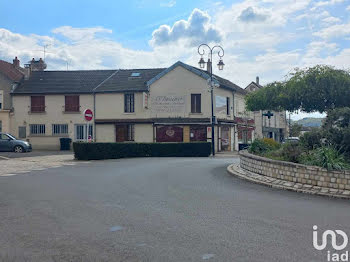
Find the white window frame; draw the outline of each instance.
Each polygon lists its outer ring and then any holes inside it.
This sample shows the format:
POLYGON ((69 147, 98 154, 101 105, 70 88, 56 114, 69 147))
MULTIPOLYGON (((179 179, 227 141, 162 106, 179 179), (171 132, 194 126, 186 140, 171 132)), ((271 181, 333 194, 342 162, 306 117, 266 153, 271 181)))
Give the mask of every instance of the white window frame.
MULTIPOLYGON (((74 137, 75 141, 87 141, 87 124, 75 124, 74 129, 74 137), (78 128, 80 129, 78 132, 78 128)), ((92 140, 93 138, 93 124, 89 124, 89 135, 91 135, 92 140)))
POLYGON ((68 124, 52 124, 52 134, 53 136, 62 135, 68 135, 69 131, 68 130, 68 124))
POLYGON ((30 131, 30 135, 33 136, 41 136, 46 134, 46 128, 45 124, 30 124, 29 127, 30 131))

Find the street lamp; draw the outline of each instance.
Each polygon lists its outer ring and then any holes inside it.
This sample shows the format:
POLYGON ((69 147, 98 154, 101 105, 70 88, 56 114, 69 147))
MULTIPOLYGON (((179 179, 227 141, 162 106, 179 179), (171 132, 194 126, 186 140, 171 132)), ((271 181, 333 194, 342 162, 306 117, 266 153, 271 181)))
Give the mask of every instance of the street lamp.
POLYGON ((214 129, 215 125, 214 106, 213 82, 212 63, 212 58, 214 49, 219 49, 217 53, 220 59, 217 65, 219 70, 223 70, 224 66, 224 64, 222 58, 224 55, 224 50, 221 46, 217 45, 211 48, 209 45, 205 44, 201 44, 198 48, 198 52, 201 57, 199 62, 199 66, 203 69, 205 65, 205 60, 204 62, 203 56, 205 53, 205 48, 209 48, 209 56, 207 64, 209 68, 208 68, 210 75, 210 82, 211 102, 211 128, 212 136, 211 134, 212 146, 212 155, 215 156, 215 139, 214 135, 215 135, 214 129))

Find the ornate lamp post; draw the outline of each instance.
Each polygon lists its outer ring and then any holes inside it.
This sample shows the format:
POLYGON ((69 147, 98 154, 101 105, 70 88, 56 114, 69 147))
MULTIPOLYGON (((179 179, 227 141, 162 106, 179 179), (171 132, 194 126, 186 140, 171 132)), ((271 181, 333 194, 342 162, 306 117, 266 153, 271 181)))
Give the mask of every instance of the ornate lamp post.
POLYGON ((211 134, 212 140, 212 155, 215 156, 215 139, 214 134, 215 134, 214 130, 215 124, 214 105, 214 101, 213 88, 214 88, 213 81, 212 58, 214 49, 218 49, 218 51, 219 61, 217 65, 219 70, 223 70, 224 66, 224 64, 222 58, 224 55, 224 50, 221 46, 217 45, 211 48, 209 45, 205 44, 201 44, 198 48, 198 52, 201 57, 199 62, 199 66, 202 70, 204 68, 206 63, 203 58, 203 56, 205 52, 206 47, 209 51, 209 56, 207 64, 208 70, 210 74, 210 81, 211 103, 211 128, 212 136, 211 134))

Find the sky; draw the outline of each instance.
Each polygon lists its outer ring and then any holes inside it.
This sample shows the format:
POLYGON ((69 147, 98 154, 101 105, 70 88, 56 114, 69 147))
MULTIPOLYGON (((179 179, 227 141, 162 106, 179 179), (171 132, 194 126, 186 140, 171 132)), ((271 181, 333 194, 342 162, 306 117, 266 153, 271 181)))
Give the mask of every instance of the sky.
MULTIPOLYGON (((200 56, 197 50, 200 43, 206 43, 212 46, 219 44, 224 48, 225 53, 223 59, 226 67, 221 72, 215 68, 214 73, 226 78, 244 88, 258 76, 262 85, 283 79, 296 68, 303 68, 320 64, 325 64, 344 69, 350 69, 350 0, 252 0, 222 1, 138 0, 121 1, 117 0, 55 0, 46 1, 40 0, 0 0, 0 59, 10 61, 16 56, 21 60, 22 65, 33 58, 44 58, 44 45, 46 50, 45 59, 49 70, 65 70, 100 69, 167 67, 179 60, 197 67, 200 56)), ((320 115, 299 113, 292 116, 293 119, 320 115)), ((218 63, 218 56, 214 53, 213 63, 218 63)), ((207 51, 203 58, 207 58, 207 51)))

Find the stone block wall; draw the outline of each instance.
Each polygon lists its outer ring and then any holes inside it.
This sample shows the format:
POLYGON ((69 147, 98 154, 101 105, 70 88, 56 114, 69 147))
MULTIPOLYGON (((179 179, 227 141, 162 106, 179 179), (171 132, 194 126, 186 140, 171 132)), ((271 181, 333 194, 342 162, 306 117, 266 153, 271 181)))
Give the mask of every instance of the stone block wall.
POLYGON ((329 188, 350 190, 350 171, 329 171, 320 167, 309 166, 288 162, 274 160, 254 155, 245 151, 240 153, 240 165, 242 169, 262 175, 287 181, 309 185, 314 186, 327 187, 329 188))

